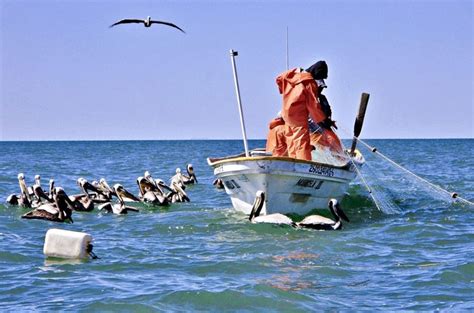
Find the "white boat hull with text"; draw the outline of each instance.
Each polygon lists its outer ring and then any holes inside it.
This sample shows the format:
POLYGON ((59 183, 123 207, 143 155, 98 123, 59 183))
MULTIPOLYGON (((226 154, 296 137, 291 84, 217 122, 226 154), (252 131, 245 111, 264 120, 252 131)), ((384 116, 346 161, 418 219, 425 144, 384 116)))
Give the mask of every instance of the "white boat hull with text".
POLYGON ((356 156, 350 161, 343 165, 337 166, 284 157, 260 156, 239 156, 213 159, 208 157, 208 164, 213 167, 215 176, 223 181, 225 191, 229 195, 234 208, 246 214, 250 213, 257 191, 261 190, 267 195, 261 214, 284 213, 282 214, 293 213, 304 215, 315 209, 326 209, 330 197, 341 201, 349 187, 349 183, 358 175, 355 166, 361 166, 364 162, 362 155, 357 152, 356 156))

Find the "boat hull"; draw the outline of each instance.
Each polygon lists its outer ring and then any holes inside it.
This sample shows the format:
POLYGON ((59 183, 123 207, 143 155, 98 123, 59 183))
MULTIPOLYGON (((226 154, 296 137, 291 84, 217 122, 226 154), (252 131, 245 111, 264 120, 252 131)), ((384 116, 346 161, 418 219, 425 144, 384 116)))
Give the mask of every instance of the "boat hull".
POLYGON ((309 161, 298 160, 289 158, 269 157, 239 157, 216 160, 208 159, 208 163, 213 167, 215 176, 223 181, 225 190, 229 196, 235 209, 246 214, 250 213, 257 191, 261 190, 267 195, 261 214, 284 213, 282 214, 293 213, 304 215, 314 209, 321 208, 326 208, 330 198, 334 198, 340 201, 349 187, 349 183, 357 176, 355 165, 351 163, 345 166, 337 167, 309 161))

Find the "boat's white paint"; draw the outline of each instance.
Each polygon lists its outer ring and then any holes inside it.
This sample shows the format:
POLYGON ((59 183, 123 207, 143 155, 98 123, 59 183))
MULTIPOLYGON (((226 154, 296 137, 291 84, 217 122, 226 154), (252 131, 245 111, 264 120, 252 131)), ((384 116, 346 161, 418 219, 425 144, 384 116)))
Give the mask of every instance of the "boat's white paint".
MULTIPOLYGON (((346 166, 338 167, 320 163, 287 158, 266 156, 244 157, 238 156, 220 159, 208 159, 209 165, 213 167, 215 176, 222 179, 227 194, 229 195, 234 208, 246 214, 250 214, 257 190, 261 190, 267 195, 261 215, 276 213, 295 213, 304 215, 316 208, 325 209, 330 198, 334 198, 341 201, 351 182, 357 174, 352 162, 346 166)), ((359 152, 354 159, 356 165, 363 165, 364 159, 359 152)))

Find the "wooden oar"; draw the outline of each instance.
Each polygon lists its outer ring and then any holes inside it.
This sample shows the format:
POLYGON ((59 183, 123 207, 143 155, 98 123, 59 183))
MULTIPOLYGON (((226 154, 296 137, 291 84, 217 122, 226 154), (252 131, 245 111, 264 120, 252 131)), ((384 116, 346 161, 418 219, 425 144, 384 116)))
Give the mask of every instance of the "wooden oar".
POLYGON ((362 93, 361 98, 358 115, 357 115, 354 126, 354 136, 350 152, 350 155, 354 156, 354 153, 357 142, 357 138, 360 134, 362 129, 364 119, 369 98, 369 94, 367 93, 362 93))

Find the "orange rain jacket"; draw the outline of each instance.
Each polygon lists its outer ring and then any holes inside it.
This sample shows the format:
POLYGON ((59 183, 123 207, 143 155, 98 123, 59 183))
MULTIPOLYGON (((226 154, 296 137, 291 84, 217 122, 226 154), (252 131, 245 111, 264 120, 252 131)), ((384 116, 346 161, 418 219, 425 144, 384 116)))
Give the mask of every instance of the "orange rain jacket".
POLYGON ((308 122, 308 115, 317 123, 322 122, 326 117, 322 109, 318 99, 318 92, 317 85, 310 73, 306 72, 300 72, 300 69, 295 68, 281 74, 277 77, 276 82, 283 97, 283 103, 282 116, 288 126, 306 126, 308 122))
POLYGON ((267 151, 272 153, 272 156, 288 156, 287 147, 285 136, 285 124, 283 118, 276 118, 269 122, 269 132, 267 137, 266 150, 267 151))
POLYGON ((317 123, 323 121, 326 117, 319 102, 317 85, 311 74, 307 72, 301 72, 301 69, 296 68, 287 71, 279 75, 276 80, 280 93, 283 97, 283 103, 282 116, 285 121, 285 134, 289 157, 307 160, 311 160, 311 148, 308 124, 308 115, 317 123))

